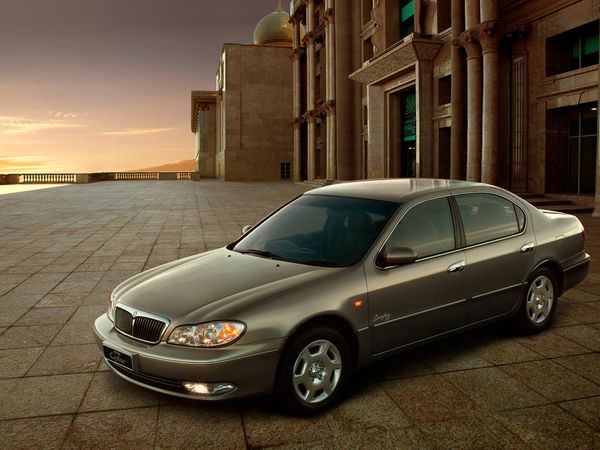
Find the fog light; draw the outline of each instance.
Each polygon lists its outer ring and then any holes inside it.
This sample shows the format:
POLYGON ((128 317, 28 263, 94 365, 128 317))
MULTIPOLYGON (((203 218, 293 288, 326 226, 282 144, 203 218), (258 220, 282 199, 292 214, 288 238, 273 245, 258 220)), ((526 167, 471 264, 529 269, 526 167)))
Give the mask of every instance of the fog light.
POLYGON ((194 394, 212 396, 221 395, 232 392, 237 388, 233 385, 228 383, 206 383, 188 382, 184 382, 183 385, 185 389, 189 392, 194 394))

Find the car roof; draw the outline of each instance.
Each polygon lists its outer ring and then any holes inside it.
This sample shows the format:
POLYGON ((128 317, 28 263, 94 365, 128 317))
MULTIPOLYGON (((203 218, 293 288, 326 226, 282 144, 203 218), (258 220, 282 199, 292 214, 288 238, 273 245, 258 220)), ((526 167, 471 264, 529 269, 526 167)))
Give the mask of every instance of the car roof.
POLYGON ((415 178, 403 178, 399 179, 379 179, 336 183, 309 191, 304 195, 328 195, 382 200, 400 202, 408 200, 410 198, 427 193, 439 191, 448 191, 452 189, 469 187, 468 188, 490 186, 480 183, 458 180, 415 178))

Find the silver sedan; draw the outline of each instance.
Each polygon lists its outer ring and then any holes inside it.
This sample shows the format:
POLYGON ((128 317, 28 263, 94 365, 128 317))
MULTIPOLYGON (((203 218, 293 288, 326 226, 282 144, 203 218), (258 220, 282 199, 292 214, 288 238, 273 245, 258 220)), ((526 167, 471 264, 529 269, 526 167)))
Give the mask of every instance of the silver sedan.
POLYGON ((590 258, 584 249, 585 230, 576 216, 540 210, 507 191, 489 185, 449 180, 399 179, 343 183, 312 190, 282 207, 253 227, 247 227, 240 238, 226 247, 181 259, 134 276, 120 284, 111 295, 108 312, 95 321, 95 333, 106 362, 116 374, 136 384, 168 394, 198 399, 217 400, 273 392, 289 412, 308 413, 328 408, 341 397, 354 370, 404 350, 490 322, 508 318, 524 332, 538 332, 550 325, 560 295, 586 277, 590 258))

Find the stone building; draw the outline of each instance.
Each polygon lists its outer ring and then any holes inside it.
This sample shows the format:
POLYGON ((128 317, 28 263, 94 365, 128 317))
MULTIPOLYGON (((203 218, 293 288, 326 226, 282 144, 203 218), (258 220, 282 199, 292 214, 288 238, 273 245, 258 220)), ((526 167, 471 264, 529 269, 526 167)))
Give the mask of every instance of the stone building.
POLYGON ((291 20, 294 27, 294 178, 298 180, 339 179, 409 176, 467 179, 497 184, 517 192, 568 194, 583 203, 596 201, 596 211, 600 212, 600 159, 598 155, 598 101, 599 81, 598 48, 599 0, 306 0, 291 1, 291 20))
POLYGON ((254 32, 254 44, 225 44, 218 65, 215 91, 192 91, 191 126, 196 138, 196 168, 201 177, 215 177, 226 180, 245 181, 290 179, 293 155, 292 114, 292 27, 287 13, 279 9, 260 20, 254 32))

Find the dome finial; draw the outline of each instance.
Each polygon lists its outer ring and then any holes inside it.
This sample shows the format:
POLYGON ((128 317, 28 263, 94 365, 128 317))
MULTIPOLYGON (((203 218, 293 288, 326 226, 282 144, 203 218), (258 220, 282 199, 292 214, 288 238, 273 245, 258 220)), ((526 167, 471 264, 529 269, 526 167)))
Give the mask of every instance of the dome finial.
POLYGON ((292 48, 293 32, 289 14, 282 9, 281 4, 281 0, 277 2, 279 6, 277 10, 262 18, 257 25, 254 32, 254 44, 259 45, 277 46, 288 47, 292 48))
POLYGON ((277 11, 283 11, 282 4, 282 0, 278 0, 278 6, 277 11))

